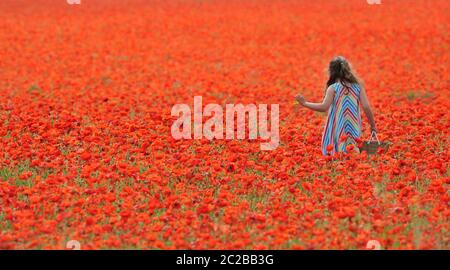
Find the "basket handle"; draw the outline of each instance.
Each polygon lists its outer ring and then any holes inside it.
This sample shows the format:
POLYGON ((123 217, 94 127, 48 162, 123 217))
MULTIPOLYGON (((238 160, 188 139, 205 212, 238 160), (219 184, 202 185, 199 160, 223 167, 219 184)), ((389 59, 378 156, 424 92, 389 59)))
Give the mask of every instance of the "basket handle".
POLYGON ((372 131, 371 135, 369 139, 369 143, 376 140, 376 143, 377 141, 380 146, 381 143, 378 138, 377 135, 376 131, 372 131))

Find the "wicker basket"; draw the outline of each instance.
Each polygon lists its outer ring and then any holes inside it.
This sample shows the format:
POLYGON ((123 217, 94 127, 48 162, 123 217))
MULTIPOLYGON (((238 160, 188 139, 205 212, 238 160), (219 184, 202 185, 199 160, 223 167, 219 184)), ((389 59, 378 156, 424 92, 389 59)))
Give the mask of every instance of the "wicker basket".
POLYGON ((376 132, 372 132, 370 139, 367 141, 363 142, 362 146, 358 149, 360 149, 360 152, 366 151, 369 155, 377 154, 377 153, 380 148, 383 149, 385 150, 383 151, 387 151, 389 147, 389 143, 387 142, 380 142, 378 139, 376 132))

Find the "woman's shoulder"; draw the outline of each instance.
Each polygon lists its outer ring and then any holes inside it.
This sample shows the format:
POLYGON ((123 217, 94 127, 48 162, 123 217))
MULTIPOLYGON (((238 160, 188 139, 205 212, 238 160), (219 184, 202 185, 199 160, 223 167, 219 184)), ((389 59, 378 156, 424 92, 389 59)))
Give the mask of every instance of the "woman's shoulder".
MULTIPOLYGON (((352 88, 359 90, 361 90, 363 86, 362 85, 362 84, 358 82, 353 82, 355 83, 345 84, 351 87, 352 88)), ((339 82, 340 85, 343 86, 344 86, 343 84, 339 82)))
POLYGON ((363 84, 358 82, 359 83, 354 83, 353 86, 353 88, 357 90, 359 94, 360 92, 361 94, 361 90, 362 91, 364 87, 363 84))
POLYGON ((349 88, 358 95, 362 90, 363 86, 359 83, 358 82, 352 83, 347 83, 337 82, 329 86, 332 88, 333 88, 336 93, 339 93, 344 90, 348 88, 349 88))
POLYGON ((327 88, 337 90, 341 85, 341 83, 340 82, 336 82, 332 84, 327 88))
POLYGON ((333 92, 337 92, 338 90, 338 83, 334 83, 330 85, 326 88, 326 92, 332 91, 333 92))
POLYGON ((362 84, 361 84, 358 82, 347 84, 346 82, 345 84, 339 81, 332 84, 327 88, 329 89, 333 89, 334 91, 338 91, 342 89, 345 86, 350 86, 350 87, 359 91, 363 88, 362 84))

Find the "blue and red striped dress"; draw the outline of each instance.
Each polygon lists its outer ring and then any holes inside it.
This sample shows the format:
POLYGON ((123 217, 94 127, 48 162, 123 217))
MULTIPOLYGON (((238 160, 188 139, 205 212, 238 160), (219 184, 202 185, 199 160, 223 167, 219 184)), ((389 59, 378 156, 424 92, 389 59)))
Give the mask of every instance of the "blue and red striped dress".
POLYGON ((356 147, 356 138, 360 138, 361 134, 361 118, 359 102, 360 102, 360 94, 361 88, 357 83, 349 84, 345 87, 342 83, 338 82, 332 85, 335 91, 335 94, 333 102, 328 111, 328 116, 322 138, 322 153, 325 155, 331 155, 337 152, 345 152, 348 145, 353 143, 356 147), (327 151, 327 145, 332 145, 333 147, 331 151, 327 151))

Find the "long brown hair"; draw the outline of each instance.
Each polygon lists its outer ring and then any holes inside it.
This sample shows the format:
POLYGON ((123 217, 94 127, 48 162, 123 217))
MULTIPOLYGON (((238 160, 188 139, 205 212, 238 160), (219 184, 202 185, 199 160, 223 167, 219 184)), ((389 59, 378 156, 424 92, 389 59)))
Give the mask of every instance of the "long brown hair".
POLYGON ((346 87, 349 87, 349 84, 355 83, 360 84, 360 80, 353 72, 350 64, 345 58, 341 56, 337 56, 331 60, 328 71, 329 73, 329 78, 326 84, 326 88, 339 81, 346 87))

